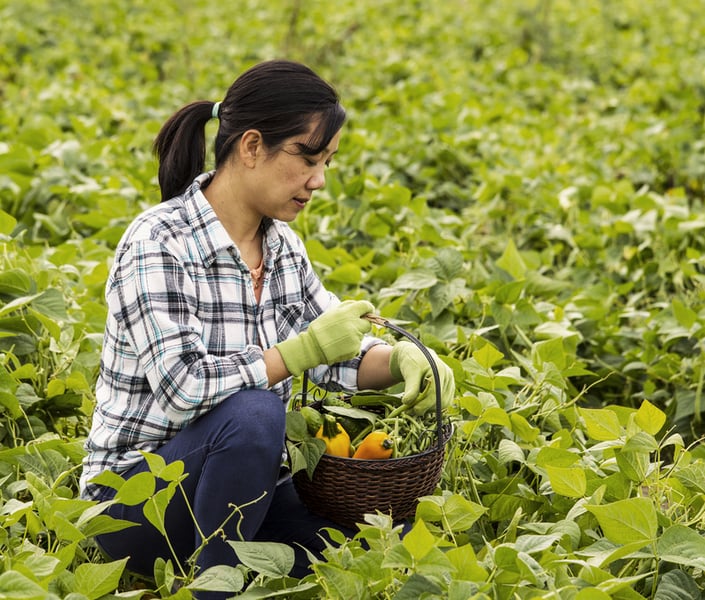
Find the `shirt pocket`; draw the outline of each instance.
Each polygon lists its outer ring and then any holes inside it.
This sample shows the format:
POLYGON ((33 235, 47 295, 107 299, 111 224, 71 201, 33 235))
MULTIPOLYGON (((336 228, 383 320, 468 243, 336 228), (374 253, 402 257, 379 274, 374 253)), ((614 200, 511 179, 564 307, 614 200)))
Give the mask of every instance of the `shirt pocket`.
POLYGON ((303 330, 306 323, 304 316, 305 305, 303 301, 293 303, 275 306, 274 314, 278 340, 282 341, 294 336, 303 330))

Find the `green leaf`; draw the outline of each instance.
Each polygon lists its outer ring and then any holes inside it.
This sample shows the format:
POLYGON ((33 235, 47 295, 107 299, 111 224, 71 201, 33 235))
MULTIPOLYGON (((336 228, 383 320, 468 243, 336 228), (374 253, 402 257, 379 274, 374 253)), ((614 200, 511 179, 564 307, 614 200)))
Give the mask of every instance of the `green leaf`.
POLYGON ((128 559, 123 559, 102 564, 85 563, 76 567, 75 574, 76 588, 78 592, 83 594, 90 600, 95 600, 116 590, 128 559))
POLYGON ((17 225, 17 221, 14 217, 3 210, 0 209, 0 234, 5 235, 10 235, 16 226, 17 225))
POLYGON ((587 489, 587 477, 584 469, 575 467, 560 467, 547 465, 545 468, 553 491, 557 494, 571 498, 581 498, 585 496, 587 489))
POLYGON ((658 556, 661 560, 688 567, 692 567, 701 570, 705 570, 705 538, 698 532, 693 529, 681 524, 674 524, 665 530, 657 540, 656 549, 658 556))
POLYGON ((180 481, 184 479, 184 464, 182 460, 177 460, 168 464, 164 469, 160 471, 158 477, 165 481, 180 481))
POLYGON ((332 563, 317 563, 314 568, 319 577, 324 579, 328 587, 333 594, 331 600, 341 600, 351 598, 367 598, 367 581, 353 571, 332 563))
POLYGON ((435 495, 425 496, 419 499, 415 516, 428 522, 444 523, 452 531, 463 531, 468 529, 487 512, 487 508, 471 501, 458 494, 447 493, 441 496, 435 495))
POLYGON ((521 280, 519 281, 513 281, 500 286, 495 293, 495 299, 497 303, 514 305, 520 298, 525 286, 525 280, 521 280))
POLYGON ((0 295, 21 296, 29 294, 32 290, 33 281, 25 271, 20 269, 8 269, 0 274, 0 295))
POLYGON ((15 524, 32 511, 33 507, 32 501, 22 502, 15 498, 11 498, 1 505, 2 524, 5 528, 9 527, 15 524))
POLYGON ((171 559, 165 559, 161 557, 157 557, 154 562, 153 571, 155 583, 158 588, 162 588, 166 590, 171 590, 175 581, 175 576, 173 563, 171 559))
POLYGON ((25 470, 29 482, 31 474, 40 477, 45 481, 54 481, 63 476, 70 467, 69 461, 63 454, 51 448, 47 447, 40 452, 36 452, 19 455, 16 459, 21 468, 25 470))
POLYGON ((514 543, 515 549, 519 552, 523 552, 529 554, 533 554, 540 553, 551 548, 556 542, 560 540, 560 535, 554 534, 539 535, 527 534, 518 537, 514 543))
POLYGON ((650 466, 649 454, 641 452, 626 452, 621 449, 615 448, 615 458, 621 472, 630 480, 637 483, 644 481, 650 466))
POLYGON ((46 397, 49 399, 54 397, 60 395, 64 394, 65 390, 65 384, 63 380, 55 379, 48 382, 46 390, 46 397))
POLYGON ((402 541, 403 545, 409 552, 415 560, 419 560, 434 548, 438 542, 435 536, 429 530, 423 520, 418 520, 413 527, 404 537, 402 541))
POLYGON ((62 320, 67 318, 66 306, 64 297, 61 291, 55 288, 51 288, 34 297, 31 303, 33 309, 46 316, 52 319, 62 320))
POLYGON ((560 370, 565 369, 567 365, 566 353, 562 339, 558 337, 534 343, 532 347, 532 361, 537 367, 541 367, 546 363, 550 363, 554 365, 560 370))
POLYGON ((47 518, 48 525, 53 529, 55 534, 58 539, 64 541, 77 542, 85 539, 86 535, 63 515, 59 513, 47 518))
POLYGON ((579 408, 578 410, 585 423, 588 436, 594 440, 599 441, 610 441, 618 439, 622 434, 622 428, 619 422, 618 416, 612 411, 605 409, 593 409, 579 408))
POLYGON ((652 404, 647 400, 644 400, 636 413, 635 421, 646 433, 656 436, 666 422, 666 414, 652 404))
POLYGON ((547 447, 543 447, 539 452, 536 458, 536 462, 537 466, 542 467, 552 466, 555 467, 569 467, 579 460, 580 456, 577 452, 573 452, 561 448, 547 447))
POLYGON ((686 466, 675 471, 674 477, 685 486, 691 489, 705 494, 705 462, 699 461, 686 465, 686 466))
POLYGON ((90 538, 99 535, 119 531, 131 527, 139 526, 138 524, 128 520, 118 519, 105 515, 98 515, 85 524, 79 527, 84 538, 90 538))
POLYGON ((439 249, 435 255, 430 260, 432 266, 432 270, 439 274, 441 278, 447 281, 462 274, 464 262, 462 253, 457 249, 449 247, 444 247, 439 249))
POLYGON ((497 407, 489 407, 481 413, 481 421, 494 425, 498 425, 504 427, 511 428, 511 423, 508 415, 504 409, 497 407))
POLYGON ((450 306, 454 298, 454 288, 451 284, 440 282, 432 286, 428 294, 428 298, 431 305, 432 313, 432 317, 435 318, 439 316, 446 308, 450 306))
POLYGON ((362 279, 362 271, 359 266, 353 263, 348 263, 335 268, 326 275, 326 280, 351 285, 356 285, 360 283, 362 279))
POLYGON ((177 460, 167 465, 164 459, 160 455, 146 452, 141 452, 148 464, 150 472, 155 476, 166 481, 177 481, 181 479, 184 472, 184 465, 183 461, 177 460))
POLYGON ((486 369, 490 369, 492 367, 498 362, 504 358, 504 355, 491 344, 486 342, 480 349, 476 350, 472 353, 472 357, 483 367, 486 369))
POLYGON ((525 461, 524 453, 521 447, 514 441, 507 439, 503 439, 499 441, 498 452, 498 457, 500 464, 507 464, 513 461, 523 464, 525 461))
POLYGON ((511 423, 511 427, 512 431, 517 437, 519 439, 526 442, 535 442, 541 432, 539 428, 532 425, 521 414, 512 412, 509 416, 511 423))
POLYGON ((628 438, 622 449, 623 452, 630 452, 643 453, 647 454, 658 450, 658 443, 652 435, 643 431, 640 431, 628 438))
POLYGON ((513 239, 510 239, 507 244, 503 253, 500 258, 496 261, 497 266, 504 270, 516 280, 523 279, 527 271, 527 267, 519 252, 513 239))
POLYGON ((324 411, 339 416, 345 416, 354 419, 364 420, 373 423, 379 418, 379 415, 367 410, 350 406, 345 406, 327 405, 324 411))
POLYGON ((517 552, 516 564, 519 568, 518 569, 519 574, 525 579, 531 582, 535 585, 544 586, 548 576, 546 572, 539 562, 533 557, 531 555, 524 552, 517 552))
POLYGON ((667 572, 661 575, 653 600, 683 600, 691 598, 702 598, 701 591, 696 582, 691 575, 681 570, 676 569, 667 572))
POLYGON ((236 593, 241 591, 244 585, 244 576, 241 569, 226 565, 216 565, 204 571, 192 582, 186 586, 189 589, 207 591, 236 593))
POLYGON ((298 410, 292 410, 286 412, 285 419, 286 439, 296 442, 304 441, 309 438, 309 435, 305 418, 303 416, 298 410))
POLYGON ((444 509, 445 515, 445 522, 452 531, 462 531, 468 529, 487 512, 487 509, 483 506, 467 499, 459 494, 452 494, 446 498, 444 509))
POLYGON ((8 373, 4 366, 0 365, 0 407, 4 407, 9 415, 14 419, 18 419, 22 417, 23 413, 18 399, 15 393, 18 387, 17 383, 10 373, 8 373))
POLYGON ((154 475, 149 472, 142 472, 134 475, 125 481, 118 490, 114 498, 115 501, 129 506, 137 505, 145 501, 153 495, 156 488, 156 481, 154 475))
POLYGON ((424 270, 412 270, 401 275, 392 285, 393 289, 404 290, 418 290, 430 288, 437 283, 438 279, 436 275, 432 272, 424 270))
MULTIPOLYGON (((236 597, 241 600, 261 600, 275 598, 282 598, 286 600, 293 598, 313 598, 316 591, 320 591, 320 586, 314 582, 308 582, 300 583, 305 580, 299 580, 299 583, 292 585, 286 584, 283 589, 272 590, 270 587, 254 586, 250 586, 236 597)), ((182 600, 177 597, 172 600, 182 600)), ((190 597, 183 600, 192 600, 190 597)))
POLYGON ((143 508, 143 512, 148 521, 159 531, 166 536, 165 515, 166 510, 176 490, 177 482, 170 482, 165 488, 160 490, 146 501, 143 508))
POLYGON ((645 544, 650 543, 655 540, 658 526, 656 509, 651 499, 638 497, 622 500, 603 505, 586 505, 586 509, 596 517, 606 538, 616 544, 627 544, 641 542, 645 544))
POLYGON ((613 596, 606 592, 596 587, 587 587, 582 589, 578 592, 574 598, 574 600, 612 600, 613 596))
POLYGON ((452 548, 446 551, 446 556, 451 564, 455 568, 454 579, 466 580, 479 582, 487 580, 488 576, 487 572, 478 561, 475 553, 472 548, 471 544, 465 544, 461 546, 452 548))
POLYGON ((653 554, 641 551, 647 544, 643 541, 632 542, 624 545, 619 544, 615 544, 604 538, 603 538, 585 548, 578 550, 579 554, 590 558, 590 563, 598 565, 601 568, 605 568, 618 561, 622 561, 626 558, 644 558, 651 559, 653 554))
MULTIPOLYGON (((298 445, 286 439, 286 445, 290 471, 291 471, 292 475, 302 470, 306 470, 307 466, 306 458, 305 457, 299 448, 298 445)), ((312 474, 308 476, 312 479, 312 474)))
POLYGON ((109 487, 113 489, 118 490, 124 485, 126 480, 120 475, 110 470, 106 470, 92 478, 90 482, 95 484, 109 487))
POLYGON ((0 575, 0 598, 10 600, 44 600, 47 596, 47 592, 37 583, 26 576, 14 570, 8 570, 0 575))
POLYGON ((562 545, 568 549, 572 548, 577 548, 580 544, 582 536, 582 531, 579 525, 575 521, 564 519, 555 523, 549 528, 549 532, 560 536, 562 541, 562 545))
POLYGON ((34 554, 23 559, 21 564, 23 569, 27 570, 39 579, 43 579, 54 574, 57 568, 60 564, 60 560, 56 557, 48 554, 34 554))
POLYGON ((433 595, 430 597, 438 597, 442 592, 441 587, 430 579, 423 576, 417 573, 413 573, 404 583, 394 596, 394 600, 416 600, 425 597, 426 594, 433 595))
POLYGON ((163 457, 157 454, 146 452, 141 452, 148 466, 149 470, 154 476, 159 477, 159 473, 166 468, 166 463, 163 457))
POLYGON ((380 566, 384 569, 410 569, 414 568, 415 561, 410 552, 401 544, 397 544, 390 549, 384 556, 380 566))
POLYGON ((295 559, 294 549, 287 544, 271 542, 233 541, 227 541, 234 550, 242 564, 256 572, 272 577, 283 577, 289 574, 294 565, 295 559))
POLYGON ((15 311, 19 310, 28 306, 37 298, 42 294, 33 294, 16 298, 10 302, 6 304, 0 308, 0 318, 10 314, 15 311))
POLYGON ((678 298, 674 298, 672 301, 672 309, 678 323, 687 329, 689 329, 694 325, 698 318, 697 313, 687 306, 678 298))
POLYGON ((287 446, 292 474, 301 470, 305 470, 309 478, 313 478, 313 473, 321 457, 325 452, 325 443, 322 439, 308 437, 303 441, 295 444, 287 440, 287 446))

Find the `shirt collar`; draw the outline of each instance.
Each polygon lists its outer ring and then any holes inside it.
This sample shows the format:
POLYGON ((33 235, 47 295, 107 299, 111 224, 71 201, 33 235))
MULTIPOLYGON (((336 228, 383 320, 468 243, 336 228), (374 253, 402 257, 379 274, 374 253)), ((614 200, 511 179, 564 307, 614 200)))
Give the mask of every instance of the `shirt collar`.
MULTIPOLYGON (((202 192, 201 188, 214 177, 215 170, 199 175, 184 193, 183 199, 186 212, 189 222, 192 226, 194 241, 205 266, 211 265, 221 251, 232 249, 233 254, 239 258, 239 250, 232 240, 202 192)), ((265 244, 268 250, 265 262, 269 263, 277 254, 282 244, 279 222, 266 217, 263 223, 265 235, 265 244)))

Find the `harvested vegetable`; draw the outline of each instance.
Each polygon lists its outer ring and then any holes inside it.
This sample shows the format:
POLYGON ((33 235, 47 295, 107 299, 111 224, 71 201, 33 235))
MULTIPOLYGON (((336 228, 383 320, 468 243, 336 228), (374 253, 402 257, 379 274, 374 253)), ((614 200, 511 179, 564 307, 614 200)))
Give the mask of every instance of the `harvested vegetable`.
POLYGON ((353 454, 353 458, 364 459, 386 459, 391 457, 394 447, 394 442, 387 432, 383 431, 372 431, 361 442, 353 454))
POLYGON ((339 424, 335 416, 326 413, 323 417, 323 422, 316 434, 315 437, 323 440, 326 445, 326 454, 342 457, 350 457, 350 437, 343 427, 339 424))
POLYGON ((314 408, 309 406, 303 406, 300 410, 301 415, 304 417, 308 430, 311 435, 315 435, 321 427, 323 423, 323 418, 320 412, 314 408))

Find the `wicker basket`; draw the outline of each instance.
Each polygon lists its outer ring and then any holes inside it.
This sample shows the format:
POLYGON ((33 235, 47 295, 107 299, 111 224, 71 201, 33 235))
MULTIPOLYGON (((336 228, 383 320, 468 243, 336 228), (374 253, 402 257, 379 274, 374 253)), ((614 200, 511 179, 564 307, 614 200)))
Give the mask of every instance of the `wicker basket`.
MULTIPOLYGON (((419 497, 433 493, 440 479, 444 464, 445 446, 452 433, 451 424, 442 424, 439 375, 433 358, 419 340, 404 330, 386 321, 374 321, 404 335, 419 347, 431 364, 436 390, 436 442, 433 447, 421 453, 409 456, 382 460, 370 460, 339 457, 324 454, 318 463, 311 480, 304 469, 293 475, 294 485, 303 503, 313 512, 346 527, 355 528, 356 524, 363 522, 364 514, 380 512, 391 515, 395 521, 413 517, 419 497)), ((302 396, 302 404, 306 403, 307 380, 304 376, 302 396)))

